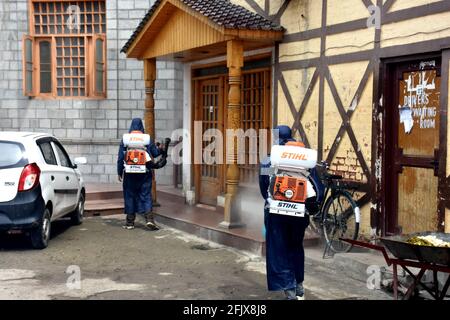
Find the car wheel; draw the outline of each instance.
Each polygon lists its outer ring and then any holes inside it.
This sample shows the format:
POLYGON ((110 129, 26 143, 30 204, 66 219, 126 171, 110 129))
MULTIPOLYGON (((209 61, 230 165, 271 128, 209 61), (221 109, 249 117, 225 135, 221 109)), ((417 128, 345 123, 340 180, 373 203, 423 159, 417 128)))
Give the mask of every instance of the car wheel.
POLYGON ((81 194, 80 197, 76 210, 71 214, 71 220, 73 225, 78 225, 82 224, 84 216, 84 210, 85 198, 83 194, 81 194))
POLYGON ((50 212, 48 208, 46 208, 43 215, 41 220, 39 223, 38 227, 31 230, 30 235, 31 243, 33 248, 38 249, 43 249, 48 246, 48 242, 50 238, 51 228, 51 217, 50 212))

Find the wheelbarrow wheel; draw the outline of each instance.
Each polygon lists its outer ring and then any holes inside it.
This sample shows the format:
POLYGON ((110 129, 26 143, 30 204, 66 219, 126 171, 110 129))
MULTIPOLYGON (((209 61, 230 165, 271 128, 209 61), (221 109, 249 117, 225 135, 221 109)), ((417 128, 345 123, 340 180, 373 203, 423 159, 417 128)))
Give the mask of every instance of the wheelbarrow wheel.
POLYGON ((359 232, 359 210, 355 202, 349 193, 345 191, 337 191, 334 195, 329 197, 326 202, 324 207, 323 224, 323 233, 326 241, 329 247, 333 252, 338 253, 349 252, 353 246, 346 242, 339 240, 341 238, 351 239, 356 240, 359 232))

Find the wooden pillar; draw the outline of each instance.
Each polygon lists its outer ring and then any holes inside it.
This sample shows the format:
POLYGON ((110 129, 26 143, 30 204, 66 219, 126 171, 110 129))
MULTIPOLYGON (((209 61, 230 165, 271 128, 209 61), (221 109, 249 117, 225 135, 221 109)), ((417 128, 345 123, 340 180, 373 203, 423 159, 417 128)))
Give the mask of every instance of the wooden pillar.
MULTIPOLYGON (((241 78, 244 59, 243 58, 243 45, 242 41, 236 40, 229 40, 227 43, 227 66, 229 71, 228 75, 229 87, 227 113, 227 129, 231 129, 238 130, 241 126, 241 78)), ((234 145, 232 152, 227 153, 226 188, 224 212, 224 220, 220 225, 221 227, 230 228, 236 227, 241 225, 237 220, 236 213, 233 213, 233 202, 237 195, 240 176, 237 161, 237 138, 233 137, 234 145)))
MULTIPOLYGON (((146 133, 150 135, 152 141, 155 141, 155 118, 154 109, 155 105, 154 96, 155 85, 156 75, 156 58, 150 59, 144 59, 144 70, 145 92, 145 105, 144 120, 146 133)), ((157 205, 155 173, 153 169, 152 193, 153 205, 157 205)))

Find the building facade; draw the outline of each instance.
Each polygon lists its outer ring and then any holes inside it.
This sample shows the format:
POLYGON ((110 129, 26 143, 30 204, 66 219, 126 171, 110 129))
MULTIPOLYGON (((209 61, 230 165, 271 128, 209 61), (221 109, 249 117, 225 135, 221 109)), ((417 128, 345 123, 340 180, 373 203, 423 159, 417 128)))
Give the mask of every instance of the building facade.
MULTIPOLYGON (((429 230, 450 230, 450 213, 448 207, 447 121, 450 32, 450 2, 423 0, 303 0, 292 1, 235 0, 229 1, 160 0, 151 8, 122 50, 131 58, 143 60, 147 91, 146 99, 150 115, 153 104, 153 75, 157 69, 156 60, 179 61, 184 65, 183 129, 194 135, 194 121, 203 122, 202 130, 211 128, 230 129, 266 128, 286 123, 307 146, 318 150, 320 160, 327 161, 335 173, 340 174, 352 185, 358 188, 356 195, 361 211, 363 233, 368 235, 407 233, 429 230)), ((229 226, 238 220, 237 211, 247 208, 256 208, 242 200, 242 195, 253 195, 257 203, 257 190, 246 187, 256 184, 249 176, 255 173, 254 167, 238 166, 232 162, 239 155, 234 153, 231 164, 213 165, 183 163, 184 190, 197 202, 213 205, 224 205, 224 223, 229 226)), ((185 159, 192 161, 195 156, 191 139, 185 136, 183 150, 185 159)))
MULTIPOLYGON (((450 230, 449 164, 447 160, 450 39, 450 1, 444 0, 216 0, 111 0, 93 1, 8 0, 0 2, 0 129, 50 132, 58 136, 73 156, 87 156, 88 164, 82 170, 88 182, 116 182, 116 161, 118 143, 133 117, 145 117, 147 129, 158 139, 169 137, 177 141, 182 137, 182 161, 177 172, 182 172, 182 186, 187 201, 220 208, 224 213, 224 227, 231 227, 242 223, 261 225, 262 205, 256 183, 258 166, 248 160, 254 155, 248 148, 240 154, 233 149, 230 164, 196 163, 195 123, 203 124, 197 129, 202 135, 210 129, 268 130, 278 124, 289 125, 306 146, 318 150, 319 159, 330 163, 330 168, 359 190, 356 194, 361 211, 363 233, 367 235, 407 233, 428 230, 450 230), (247 164, 232 163, 240 156, 245 156, 247 164)), ((156 174, 159 185, 173 184, 174 168, 171 162, 156 174)), ((207 145, 200 141, 200 158, 207 145)), ((259 134, 255 140, 261 148, 263 139, 259 134)))
MULTIPOLYGON (((120 49, 153 2, 148 0, 66 1, 5 0, 0 2, 0 37, 1 41, 0 56, 0 130, 42 131, 53 134, 62 140, 72 156, 87 156, 88 164, 80 167, 87 181, 93 183, 106 183, 117 182, 116 160, 120 138, 127 131, 132 118, 144 116, 144 79, 141 61, 127 60, 120 49)), ((158 119, 158 140, 171 135, 172 131, 180 127, 182 122, 181 110, 182 98, 182 67, 181 63, 159 61, 155 95, 155 112, 158 119)), ((161 184, 172 184, 172 164, 157 173, 161 184)))

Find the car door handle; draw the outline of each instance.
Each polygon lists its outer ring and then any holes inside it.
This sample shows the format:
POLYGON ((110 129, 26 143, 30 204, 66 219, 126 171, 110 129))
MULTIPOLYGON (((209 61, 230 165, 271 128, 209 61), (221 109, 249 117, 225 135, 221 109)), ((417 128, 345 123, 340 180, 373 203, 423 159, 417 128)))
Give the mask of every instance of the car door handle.
POLYGON ((55 178, 52 174, 51 179, 52 182, 53 180, 54 182, 55 178))
POLYGON ((66 176, 66 180, 69 181, 70 180, 69 176, 66 176))

